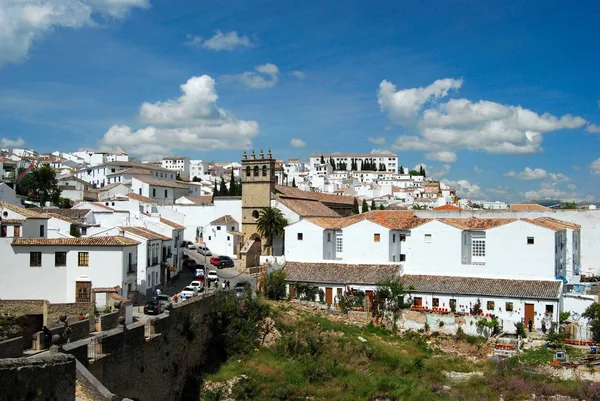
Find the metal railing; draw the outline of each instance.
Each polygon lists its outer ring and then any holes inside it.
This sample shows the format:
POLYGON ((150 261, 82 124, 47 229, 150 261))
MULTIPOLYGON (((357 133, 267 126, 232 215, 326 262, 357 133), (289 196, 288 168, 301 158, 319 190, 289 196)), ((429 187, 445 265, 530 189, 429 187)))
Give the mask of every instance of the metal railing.
POLYGON ((128 269, 128 274, 135 273, 137 273, 137 263, 130 263, 128 269))

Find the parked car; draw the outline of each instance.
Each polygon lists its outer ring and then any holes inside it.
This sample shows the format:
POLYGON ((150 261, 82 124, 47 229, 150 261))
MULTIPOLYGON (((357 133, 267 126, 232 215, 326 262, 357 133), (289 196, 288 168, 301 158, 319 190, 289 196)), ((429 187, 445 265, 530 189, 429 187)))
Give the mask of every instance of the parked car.
POLYGON ((195 260, 190 258, 190 259, 187 260, 187 267, 191 269, 195 269, 197 268, 197 264, 195 260))
POLYGON ((219 268, 224 268, 233 267, 235 266, 234 261, 230 258, 226 256, 220 256, 220 261, 218 265, 216 266, 219 268))
POLYGON ((204 291, 204 283, 201 281, 199 280, 195 280, 191 282, 189 286, 196 288, 198 293, 200 293, 204 291))
POLYGON ((154 300, 159 302, 165 309, 172 304, 171 297, 168 295, 164 294, 160 294, 155 297, 154 300))
POLYGON ((220 260, 221 259, 217 256, 214 256, 210 258, 210 263, 215 266, 217 266, 219 264, 220 260))
POLYGON ((195 291, 194 287, 190 286, 186 286, 180 293, 180 298, 182 294, 183 295, 187 298, 190 298, 195 296, 196 294, 197 296, 197 290, 195 291))
POLYGON ((206 256, 212 256, 212 251, 211 253, 210 249, 205 246, 198 246, 197 251, 199 253, 206 256))
POLYGON ((187 249, 191 250, 195 250, 196 248, 196 246, 192 243, 188 243, 186 247, 187 249))
POLYGON ((209 270, 208 273, 208 280, 210 280, 212 282, 217 282, 219 281, 219 277, 216 270, 209 270))
POLYGON ((204 266, 200 265, 196 267, 196 269, 195 274, 199 281, 203 281, 204 279, 205 272, 204 271, 204 266))
POLYGON ((144 307, 144 314, 149 315, 157 315, 164 312, 164 307, 159 301, 151 300, 146 303, 144 307))
POLYGON ((241 281, 237 283, 236 283, 234 287, 235 293, 238 298, 242 298, 246 295, 246 291, 247 289, 251 289, 251 285, 250 282, 246 281, 241 281))

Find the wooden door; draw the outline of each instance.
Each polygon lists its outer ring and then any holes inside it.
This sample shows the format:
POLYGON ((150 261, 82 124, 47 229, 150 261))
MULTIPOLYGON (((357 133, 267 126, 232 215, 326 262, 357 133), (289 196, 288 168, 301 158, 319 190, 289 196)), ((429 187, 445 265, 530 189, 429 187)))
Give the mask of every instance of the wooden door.
POLYGON ((327 287, 325 296, 326 295, 325 299, 327 304, 332 304, 333 302, 333 298, 332 294, 333 294, 332 288, 327 287))
POLYGON ((524 326, 525 330, 528 330, 529 319, 530 320, 532 321, 532 326, 535 330, 534 310, 534 304, 527 304, 526 302, 525 307, 525 311, 524 326))
POLYGON ((371 311, 372 307, 373 296, 373 292, 372 290, 368 290, 364 293, 366 293, 367 300, 366 305, 366 311, 369 312, 371 311))
POLYGON ((289 298, 291 299, 295 299, 296 297, 296 285, 294 284, 290 284, 289 287, 289 298))
POLYGON ((415 297, 413 303, 413 305, 418 306, 422 306, 422 298, 420 297, 415 297))
POLYGON ((76 302, 91 302, 91 282, 87 281, 77 281, 76 284, 76 302))

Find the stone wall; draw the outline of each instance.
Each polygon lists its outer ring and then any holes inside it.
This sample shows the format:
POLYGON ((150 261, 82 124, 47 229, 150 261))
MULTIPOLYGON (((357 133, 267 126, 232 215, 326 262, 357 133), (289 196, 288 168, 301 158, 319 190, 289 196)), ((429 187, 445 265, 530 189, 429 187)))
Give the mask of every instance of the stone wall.
POLYGON ((19 316, 28 314, 43 313, 43 309, 46 302, 45 300, 0 300, 0 315, 4 315, 19 316))
POLYGON ((75 303, 46 303, 44 311, 45 319, 45 325, 49 327, 57 326, 60 322, 60 315, 64 313, 67 315, 67 322, 72 323, 79 321, 80 314, 94 316, 94 303, 75 303))
POLYGON ((139 400, 175 400, 180 398, 187 378, 196 368, 206 361, 212 334, 212 316, 216 305, 214 295, 196 298, 181 304, 174 305, 168 317, 161 318, 156 321, 154 330, 161 331, 147 339, 144 325, 139 323, 128 325, 125 330, 120 327, 101 334, 97 340, 102 354, 107 354, 99 358, 88 366, 89 371, 112 393, 139 400))
POLYGON ((96 331, 106 331, 117 327, 118 323, 118 319, 120 315, 120 311, 110 313, 101 315, 97 318, 96 331))
MULTIPOLYGON (((88 336, 90 333, 90 324, 88 320, 83 321, 78 321, 74 323, 70 324, 72 330, 71 335, 71 341, 75 341, 88 336)), ((41 350, 47 348, 44 337, 43 331, 38 331, 33 337, 32 349, 36 350, 41 350)), ((66 340, 62 338, 65 331, 65 326, 61 323, 55 327, 49 328, 52 337, 54 334, 61 336, 61 343, 64 343, 66 340)))
POLYGON ((16 358, 22 356, 23 350, 23 344, 24 340, 23 337, 17 337, 4 341, 0 342, 0 358, 16 358))
POLYGON ((75 401, 75 393, 76 364, 74 356, 57 354, 53 356, 9 359, 0 359, 0 383, 2 383, 0 394, 0 400, 22 401, 37 400, 68 401, 75 401))

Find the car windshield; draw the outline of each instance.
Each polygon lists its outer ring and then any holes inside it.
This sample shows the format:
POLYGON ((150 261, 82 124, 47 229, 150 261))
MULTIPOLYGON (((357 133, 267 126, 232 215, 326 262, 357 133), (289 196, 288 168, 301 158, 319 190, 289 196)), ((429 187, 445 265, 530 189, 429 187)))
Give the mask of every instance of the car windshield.
POLYGON ((161 294, 156 297, 157 300, 168 300, 171 298, 167 295, 163 295, 161 294))
POLYGON ((149 301, 146 306, 157 306, 157 302, 153 301, 149 301))
POLYGON ((222 260, 230 260, 230 257, 226 256, 220 256, 218 257, 222 260))
POLYGON ((182 290, 185 291, 189 291, 193 292, 194 290, 194 288, 190 286, 186 287, 182 290))

